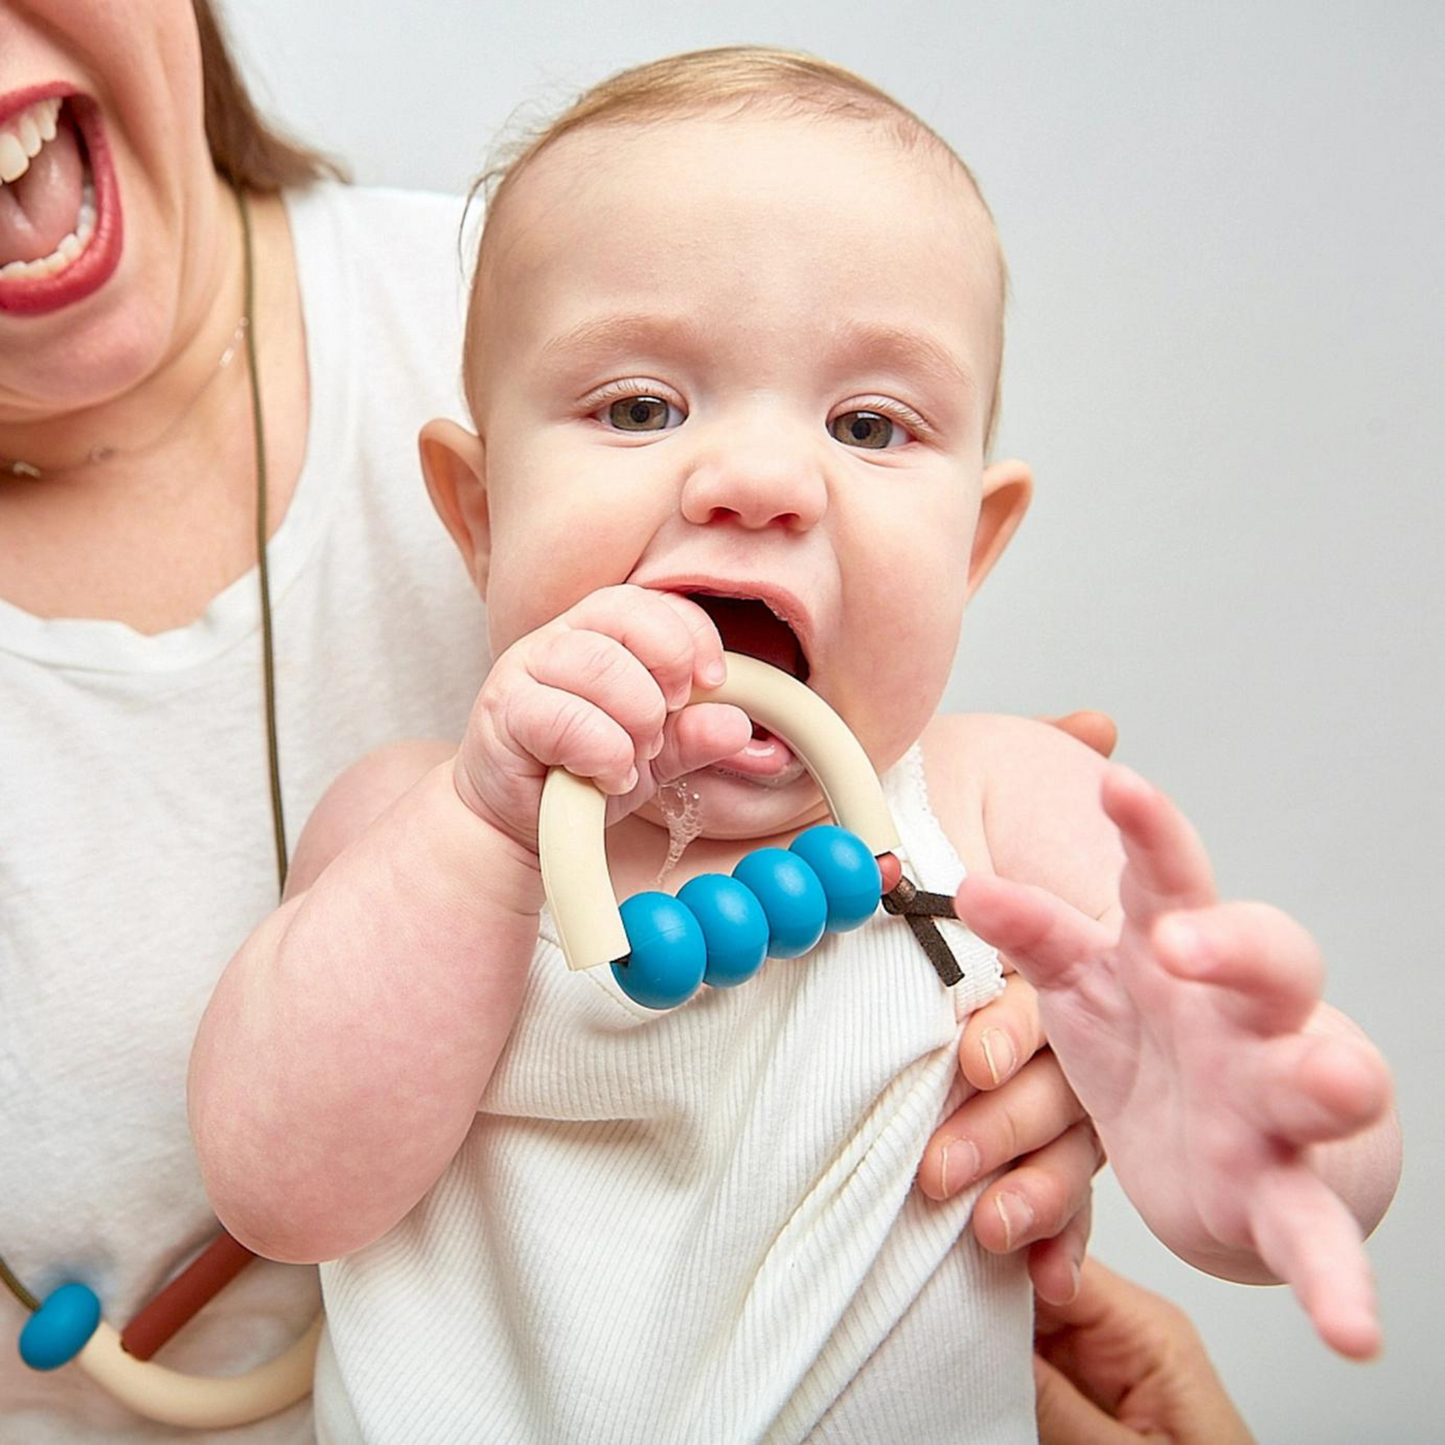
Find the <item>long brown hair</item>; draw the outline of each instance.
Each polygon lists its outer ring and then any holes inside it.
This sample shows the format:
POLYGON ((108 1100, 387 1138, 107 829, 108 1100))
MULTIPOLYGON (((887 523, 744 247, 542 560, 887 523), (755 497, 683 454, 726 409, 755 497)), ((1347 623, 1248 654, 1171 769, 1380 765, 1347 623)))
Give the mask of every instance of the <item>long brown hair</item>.
POLYGON ((234 185, 261 192, 272 192, 326 178, 347 179, 344 168, 336 161, 285 136, 260 116, 231 54, 220 18, 211 0, 191 0, 199 34, 202 61, 205 131, 215 171, 234 185))

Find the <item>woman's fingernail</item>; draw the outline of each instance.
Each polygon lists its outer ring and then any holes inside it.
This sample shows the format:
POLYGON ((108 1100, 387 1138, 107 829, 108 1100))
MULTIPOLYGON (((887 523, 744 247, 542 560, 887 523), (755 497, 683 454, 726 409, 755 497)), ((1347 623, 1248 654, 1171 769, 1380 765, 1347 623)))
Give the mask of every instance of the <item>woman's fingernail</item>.
POLYGON ((1011 1037, 1001 1029, 989 1029, 982 1035, 981 1046, 991 1079, 996 1086, 1012 1074, 1017 1059, 1011 1037))
POLYGON ((1005 1239, 1005 1251, 1011 1251, 1031 1228, 1034 1222, 1034 1213, 1026 1199, 1015 1194, 1003 1193, 995 1197, 995 1207, 1004 1229, 1005 1239))
POLYGON ((982 1171, 982 1160, 976 1144, 970 1139, 959 1138, 952 1140, 944 1146, 940 1159, 940 1181, 943 1197, 946 1198, 977 1179, 982 1171))

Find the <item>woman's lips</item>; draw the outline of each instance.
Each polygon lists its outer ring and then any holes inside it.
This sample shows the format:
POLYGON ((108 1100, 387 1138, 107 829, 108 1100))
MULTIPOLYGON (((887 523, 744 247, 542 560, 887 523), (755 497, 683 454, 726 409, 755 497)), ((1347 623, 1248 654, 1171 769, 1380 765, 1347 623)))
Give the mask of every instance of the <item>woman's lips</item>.
MULTIPOLYGON (((60 98, 47 96, 0 123, 0 279, 20 270, 59 269, 63 242, 81 233, 85 217, 85 190, 87 183, 80 138, 68 111, 64 111, 60 98)), ((65 255, 66 265, 76 256, 65 255)))
MULTIPOLYGON (((77 137, 76 158, 87 162, 94 194, 95 222, 89 240, 70 263, 45 275, 0 275, 0 313, 33 316, 54 312, 88 297, 106 283, 115 272, 122 254, 123 232, 118 184, 99 109, 93 101, 81 96, 67 96, 65 111, 77 137)), ((12 97, 4 97, 0 105, 13 112, 12 97)), ((51 165, 63 165, 66 158, 62 149, 51 165)), ((25 103, 43 98, 43 92, 37 91, 25 103)), ((58 135, 47 147, 64 144, 58 135)), ((66 179, 63 175, 51 178, 58 183, 66 179)), ((46 228, 53 229, 53 215, 46 228)))

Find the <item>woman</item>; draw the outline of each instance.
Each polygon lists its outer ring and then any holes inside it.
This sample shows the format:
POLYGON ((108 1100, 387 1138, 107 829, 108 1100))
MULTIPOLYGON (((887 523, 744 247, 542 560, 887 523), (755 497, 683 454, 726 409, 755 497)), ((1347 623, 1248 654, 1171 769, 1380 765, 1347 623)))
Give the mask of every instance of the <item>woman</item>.
MULTIPOLYGON (((20 142, 25 165, 0 137, 0 809, 1 814, 0 1076, 6 1080, 0 1254, 38 1297, 70 1277, 93 1285, 111 1322, 122 1324, 215 1229, 185 1144, 184 1073, 190 1037, 218 967, 276 896, 256 540, 258 478, 264 474, 279 770, 285 812, 300 819, 349 756, 404 731, 457 729, 484 667, 480 609, 423 500, 414 462, 416 418, 458 408, 452 358, 459 354, 461 201, 346 189, 317 156, 282 142, 258 121, 229 62, 208 4, 181 0, 5 0, 0 5, 0 131, 20 142), (254 294, 247 300, 240 193, 248 196, 254 294), (93 210, 84 250, 66 265, 66 236, 84 229, 93 210), (249 388, 249 347, 255 346, 260 409, 249 388), (419 651, 414 639, 431 634, 446 645, 419 651)), ((175 1369, 222 1374, 281 1353, 317 1308, 310 1273, 255 1264, 166 1351, 175 1369)), ((41 1375, 24 1368, 8 1345, 0 1353, 4 1432, 24 1441, 149 1438, 150 1428, 72 1369, 41 1375)), ((308 1438, 305 1406, 258 1428, 267 1441, 308 1438)), ((6 1295, 0 1305, 10 1339, 26 1318, 6 1295)))
MULTIPOLYGON (((461 410, 454 370, 463 293, 460 199, 347 189, 323 159, 280 138, 258 118, 227 54, 208 0, 0 0, 0 818, 0 1046, 6 1186, 0 1193, 0 1255, 36 1302, 68 1279, 85 1279, 120 1326, 215 1233, 189 1150, 184 1111, 184 1062, 218 968, 274 902, 284 874, 286 816, 303 819, 343 763, 394 736, 457 733, 485 665, 480 608, 422 498, 413 452, 419 419, 461 410)), ((1036 1277, 1058 1298, 1073 1292, 1094 1144, 1046 1051, 1028 1062, 1029 1086, 988 1096, 941 1132, 921 1174, 931 1194, 953 1189, 943 1144, 964 1134, 979 1138, 989 1168, 1023 1147, 1047 1146, 1036 1163, 993 1186, 1024 1199, 1036 1222, 1011 1234, 1003 1209, 980 1209, 980 1236, 1001 1249, 1074 1227, 1039 1255, 1036 1277)), ((312 1272, 255 1263, 165 1349, 166 1366, 198 1375, 232 1374, 279 1355, 303 1334, 317 1307, 312 1272)), ((0 1348, 4 1438, 31 1442, 154 1439, 159 1429, 108 1397, 80 1367, 36 1374, 0 1348)), ((996 1045, 1006 1035, 1023 1061, 1039 1047, 1032 1006, 1022 988, 975 1022, 964 1052, 969 1075, 985 1085, 1008 1079, 996 1045)), ((248 1429, 267 1442, 310 1438, 305 1402, 248 1429)), ((26 1310, 0 1293, 2 1327, 19 1332, 26 1310)))

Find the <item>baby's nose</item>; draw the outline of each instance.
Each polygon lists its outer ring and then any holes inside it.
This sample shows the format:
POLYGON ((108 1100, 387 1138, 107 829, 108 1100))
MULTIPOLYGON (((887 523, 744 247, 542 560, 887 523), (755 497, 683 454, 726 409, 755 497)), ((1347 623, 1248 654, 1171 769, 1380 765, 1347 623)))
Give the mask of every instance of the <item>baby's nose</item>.
POLYGON ((820 520, 827 508, 827 486, 815 448, 795 440, 774 439, 752 438, 744 444, 721 446, 701 458, 688 475, 682 493, 682 512, 687 521, 700 525, 730 522, 754 531, 777 527, 790 531, 806 531, 820 520))

